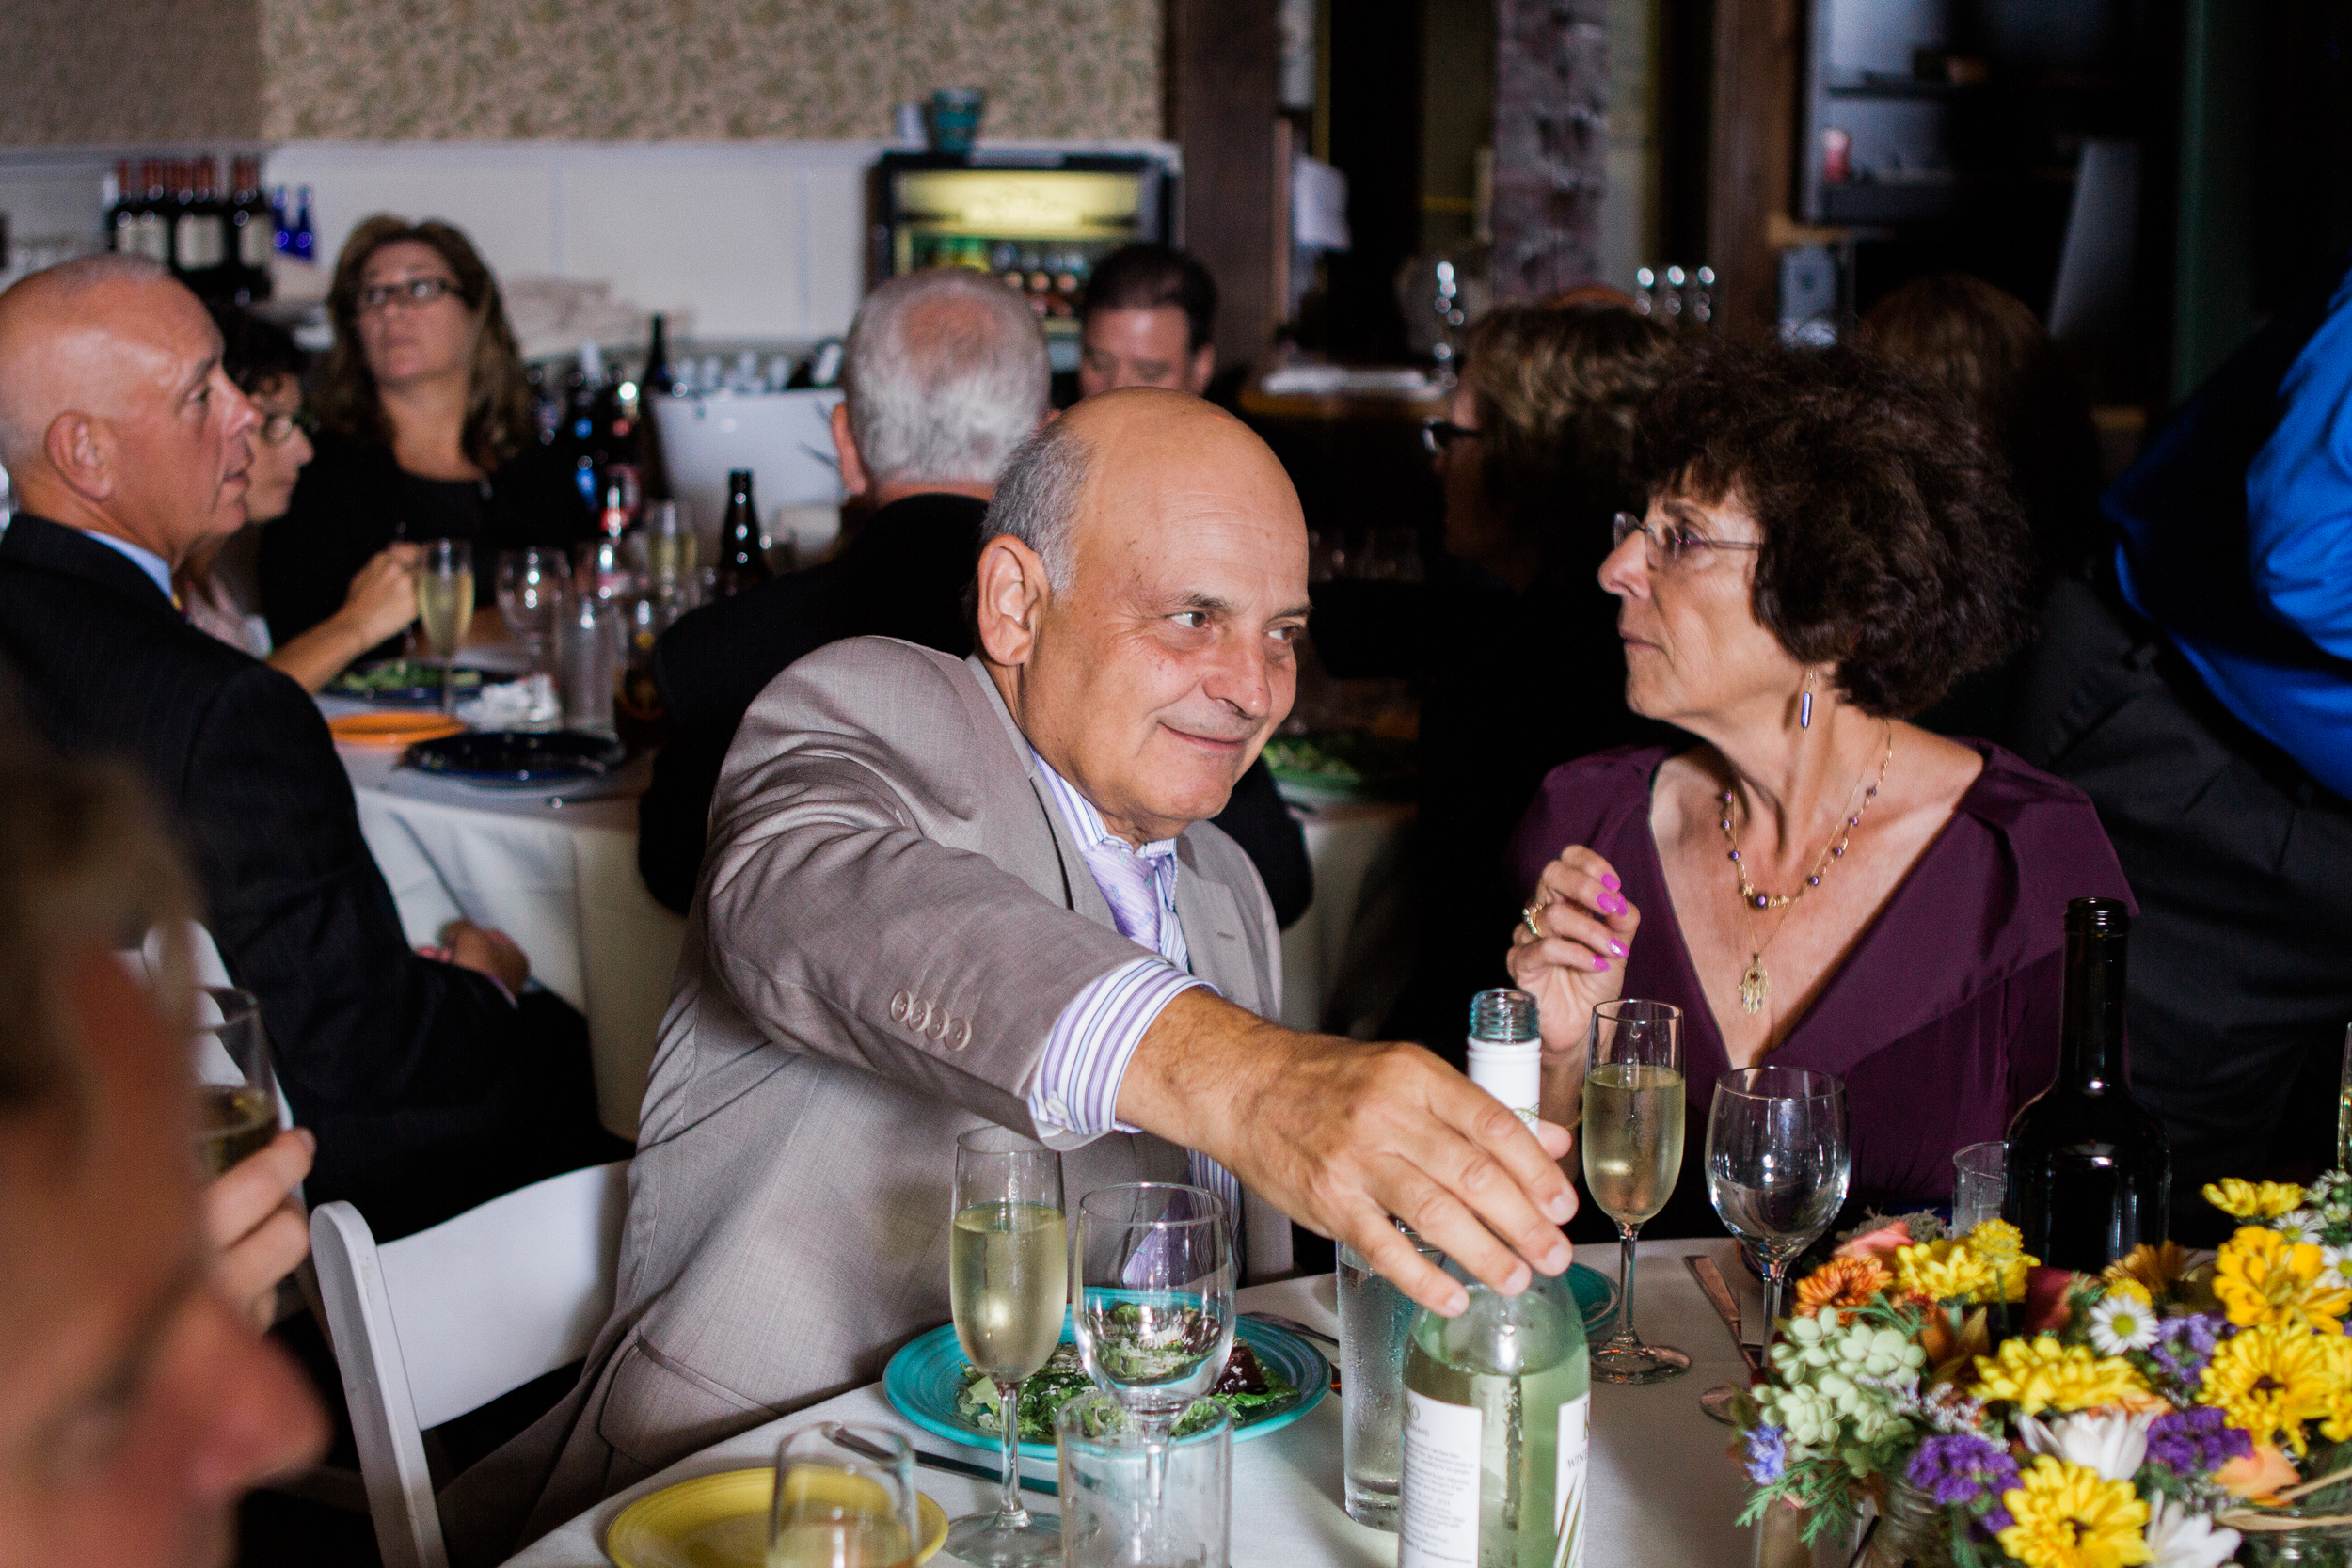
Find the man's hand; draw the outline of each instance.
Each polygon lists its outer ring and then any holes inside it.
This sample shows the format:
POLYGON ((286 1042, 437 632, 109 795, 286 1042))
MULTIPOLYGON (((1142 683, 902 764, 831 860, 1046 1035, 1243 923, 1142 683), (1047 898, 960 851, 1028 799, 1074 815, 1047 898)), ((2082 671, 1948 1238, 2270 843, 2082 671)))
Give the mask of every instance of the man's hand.
POLYGON ((431 955, 497 979, 512 996, 519 992, 530 977, 529 959, 502 930, 479 927, 463 919, 450 923, 440 933, 442 951, 431 955))
POLYGON ((215 1275, 224 1294, 262 1330, 271 1325, 278 1284, 297 1268, 309 1253, 308 1221, 291 1192, 310 1171, 316 1138, 305 1129, 281 1131, 271 1143, 229 1169, 208 1185, 202 1202, 203 1226, 215 1254, 215 1275))
POLYGON ((1569 1148, 1566 1131, 1548 1124, 1533 1134, 1512 1111, 1418 1045, 1365 1042, 1283 1030, 1200 989, 1181 993, 1162 1012, 1130 1059, 1117 1102, 1120 1118, 1217 1159, 1247 1186, 1311 1229, 1347 1243, 1414 1301, 1450 1317, 1469 1304, 1463 1287, 1419 1255, 1390 1222, 1393 1214, 1483 1281, 1508 1295, 1527 1288, 1531 1266, 1556 1276, 1568 1267, 1571 1251, 1559 1227, 1576 1212, 1573 1189, 1555 1164, 1569 1148))

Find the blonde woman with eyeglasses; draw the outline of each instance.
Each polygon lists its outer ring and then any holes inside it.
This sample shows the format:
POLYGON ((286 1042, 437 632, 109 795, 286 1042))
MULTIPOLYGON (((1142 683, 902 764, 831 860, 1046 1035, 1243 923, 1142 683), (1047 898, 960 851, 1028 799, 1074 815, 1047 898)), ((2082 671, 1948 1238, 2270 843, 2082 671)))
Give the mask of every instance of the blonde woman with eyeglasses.
POLYGON ((301 472, 313 456, 302 409, 305 356, 283 328, 241 311, 225 311, 216 316, 223 339, 223 369, 262 412, 262 422, 252 436, 244 530, 185 560, 174 579, 174 590, 190 622, 228 644, 254 654, 315 693, 370 648, 399 633, 417 614, 411 577, 417 546, 396 544, 375 553, 350 579, 340 610, 276 648, 260 607, 257 569, 262 527, 287 515, 301 472))

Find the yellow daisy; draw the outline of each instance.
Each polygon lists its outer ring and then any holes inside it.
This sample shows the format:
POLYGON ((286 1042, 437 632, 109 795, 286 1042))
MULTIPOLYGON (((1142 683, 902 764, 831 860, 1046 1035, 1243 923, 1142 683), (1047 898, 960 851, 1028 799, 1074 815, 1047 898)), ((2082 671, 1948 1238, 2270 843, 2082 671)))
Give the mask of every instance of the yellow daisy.
POLYGON ((2234 1325, 2249 1327, 2276 1322, 2320 1333, 2342 1334, 2341 1319, 2352 1308, 2352 1289, 2318 1283, 2326 1264, 2320 1248, 2259 1226, 2242 1227, 2219 1250, 2212 1288, 2234 1325))
POLYGON ((1895 1281, 1899 1288, 1916 1299, 1927 1302, 1976 1302, 1992 1300, 2003 1283, 2000 1273, 1973 1251, 1965 1243, 1947 1239, 1899 1248, 1896 1257, 1895 1281))
POLYGON ((2016 1403, 2020 1415, 2036 1415, 2050 1408, 2067 1412, 2137 1402, 2150 1393, 2143 1378, 2128 1361, 2116 1357, 2098 1358, 2087 1346, 2065 1346, 2056 1335, 2042 1334, 2029 1341, 2020 1337, 2001 1343, 1996 1357, 1978 1357, 1976 1396, 1988 1402, 2002 1401, 2016 1403))
POLYGON ((2242 1331, 2221 1343, 2202 1374, 2198 1402, 2223 1410, 2231 1424, 2246 1430, 2257 1444, 2280 1440, 2301 1455, 2307 1449, 2304 1422, 2331 1413, 2331 1394, 2337 1385, 2337 1357, 2319 1338, 2288 1323, 2274 1322, 2242 1331))
POLYGON ((2243 1220, 2277 1217, 2303 1205, 2305 1195, 2303 1188, 2296 1184, 2265 1181, 2257 1183, 2231 1177, 2218 1183, 2205 1185, 2201 1191, 2207 1201, 2233 1218, 2243 1220))
POLYGON ((2327 1389, 2322 1432, 2330 1441, 2342 1442, 2352 1438, 2352 1337, 2335 1336, 2317 1339, 2327 1366, 2327 1389))
POLYGON ((1980 1223, 1965 1238, 1965 1245, 1996 1272, 2001 1301, 2013 1302, 2025 1300, 2029 1271, 2041 1261, 2022 1249, 2022 1234, 2015 1226, 1997 1218, 1980 1223))
POLYGON ((2149 1561, 2143 1531, 2149 1516, 2148 1504, 2136 1495, 2129 1481, 2105 1481, 2090 1467, 2043 1454, 2021 1477, 2020 1484, 2003 1493, 2002 1501, 2015 1522, 1996 1535, 2002 1549, 2028 1568, 2127 1568, 2149 1561))

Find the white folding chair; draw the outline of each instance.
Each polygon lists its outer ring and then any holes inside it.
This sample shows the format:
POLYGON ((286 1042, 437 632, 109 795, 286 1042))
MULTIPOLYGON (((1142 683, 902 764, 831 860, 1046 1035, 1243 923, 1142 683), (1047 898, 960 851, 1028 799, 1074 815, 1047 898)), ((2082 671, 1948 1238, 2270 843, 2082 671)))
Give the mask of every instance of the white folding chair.
POLYGON ((612 1306, 627 1191, 625 1162, 557 1176, 486 1203, 432 1228, 379 1247, 358 1211, 343 1201, 324 1204, 310 1216, 313 1252, 384 1568, 447 1568, 447 1556, 421 1433, 584 1355, 612 1306))

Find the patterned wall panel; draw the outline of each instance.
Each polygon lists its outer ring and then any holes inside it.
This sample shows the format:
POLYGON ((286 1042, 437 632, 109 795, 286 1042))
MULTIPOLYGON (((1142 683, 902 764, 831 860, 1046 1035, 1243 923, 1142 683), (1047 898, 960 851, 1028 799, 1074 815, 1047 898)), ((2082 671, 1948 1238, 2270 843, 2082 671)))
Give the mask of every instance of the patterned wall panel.
POLYGON ((1154 137, 1161 132, 1161 0, 247 0, 260 6, 262 72, 261 132, 271 138, 405 139, 510 138, 660 139, 886 137, 893 103, 951 85, 982 85, 992 95, 983 134, 996 137, 1154 137))
POLYGON ((250 139, 259 134, 261 74, 257 0, 14 0, 0 6, 0 59, 9 62, 6 90, 0 92, 0 146, 250 139))

